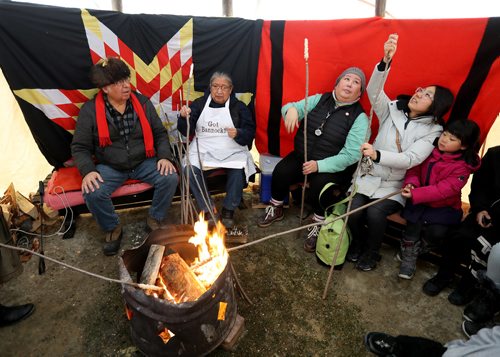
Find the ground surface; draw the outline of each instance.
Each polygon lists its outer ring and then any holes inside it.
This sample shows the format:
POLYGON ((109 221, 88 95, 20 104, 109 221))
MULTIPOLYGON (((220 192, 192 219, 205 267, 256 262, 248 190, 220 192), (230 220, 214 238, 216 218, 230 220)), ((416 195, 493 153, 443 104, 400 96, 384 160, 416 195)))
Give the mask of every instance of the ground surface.
MULTIPOLYGON (((252 301, 252 306, 237 295, 239 314, 245 318, 245 332, 234 353, 218 349, 210 355, 217 356, 367 356, 362 341, 365 333, 373 330, 399 334, 418 335, 433 338, 442 342, 463 337, 460 331, 462 309, 449 304, 446 298, 449 289, 433 299, 421 293, 421 286, 435 271, 436 267, 426 262, 420 262, 416 276, 412 281, 403 281, 397 278, 398 263, 393 259, 394 248, 387 246, 383 248, 383 258, 378 268, 370 272, 359 272, 347 262, 342 271, 335 271, 327 298, 323 301, 322 296, 329 270, 317 264, 314 254, 303 252, 303 239, 292 233, 231 253, 231 257, 242 285, 252 301)), ((44 275, 38 275, 38 258, 34 257, 24 265, 24 273, 0 287, 0 302, 6 305, 34 302, 37 310, 30 318, 16 325, 0 329, 0 349, 2 356, 140 356, 130 337, 119 285, 84 275, 50 262, 44 275)), ((118 257, 105 257, 101 252, 101 234, 90 215, 82 215, 77 220, 78 228, 74 239, 64 240, 57 236, 46 238, 45 254, 88 271, 118 279, 118 257)), ((256 227, 257 217, 263 213, 262 209, 249 208, 237 212, 238 222, 249 225, 250 241, 298 226, 297 208, 288 209, 284 220, 265 229, 256 227)), ((144 232, 147 208, 119 211, 125 229, 123 249, 139 245, 146 236, 144 232)), ((170 209, 173 220, 178 219, 179 206, 175 205, 170 209)), ((253 195, 246 193, 246 201, 249 205, 253 195)))

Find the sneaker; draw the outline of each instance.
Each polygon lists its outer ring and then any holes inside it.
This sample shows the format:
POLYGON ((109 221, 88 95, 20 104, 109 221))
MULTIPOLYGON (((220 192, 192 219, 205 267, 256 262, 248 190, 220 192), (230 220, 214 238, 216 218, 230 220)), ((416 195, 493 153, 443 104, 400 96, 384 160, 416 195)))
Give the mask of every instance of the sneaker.
POLYGON ((283 206, 275 206, 271 205, 265 208, 265 214, 259 219, 258 226, 262 228, 270 226, 273 222, 282 220, 284 217, 283 206))
POLYGON ((234 210, 230 210, 226 209, 223 206, 221 213, 221 218, 223 225, 227 228, 233 227, 235 223, 234 220, 234 210))
POLYGON ((303 247, 306 252, 308 252, 312 253, 316 251, 316 247, 318 236, 319 236, 320 226, 316 225, 314 226, 308 227, 307 232, 306 240, 305 241, 303 247))
POLYGON ((352 262, 354 263, 358 262, 358 261, 362 254, 362 248, 358 242, 357 244, 354 240, 349 247, 348 251, 346 255, 346 259, 348 262, 352 262))
POLYGON ((368 351, 378 356, 389 356, 396 355, 397 343, 396 338, 387 334, 378 332, 371 332, 366 335, 364 339, 364 343, 368 351))
POLYGON ((488 327, 492 327, 496 324, 495 323, 491 321, 486 323, 479 323, 466 320, 462 322, 462 330, 466 336, 470 338, 473 335, 483 328, 488 327))
POLYGON ((379 253, 368 251, 364 253, 363 253, 356 265, 356 269, 363 271, 369 271, 373 270, 377 266, 377 262, 380 261, 381 257, 379 253))
POLYGON ((152 231, 159 229, 163 229, 166 228, 167 224, 166 222, 166 218, 165 218, 162 220, 158 220, 150 216, 148 216, 146 221, 147 231, 151 232, 152 231))
POLYGON ((451 278, 444 277, 438 273, 432 278, 428 280, 424 283, 423 288, 422 288, 424 293, 429 296, 434 296, 438 295, 441 291, 450 285, 453 279, 451 278))
POLYGON ((107 256, 112 256, 117 254, 120 247, 122 236, 122 228, 120 224, 119 225, 115 227, 112 231, 107 232, 105 236, 105 242, 103 245, 103 253, 107 256))

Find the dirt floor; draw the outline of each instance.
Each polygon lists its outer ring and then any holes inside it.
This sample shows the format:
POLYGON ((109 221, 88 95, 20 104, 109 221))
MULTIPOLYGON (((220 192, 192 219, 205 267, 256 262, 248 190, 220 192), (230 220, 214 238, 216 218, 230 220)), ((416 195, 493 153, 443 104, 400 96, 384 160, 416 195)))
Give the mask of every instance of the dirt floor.
MULTIPOLYGON (((293 232, 231 253, 231 257, 241 283, 252 301, 252 306, 237 295, 239 314, 245 318, 245 331, 233 353, 217 349, 212 356, 367 356, 363 343, 363 336, 370 331, 382 331, 394 334, 417 335, 436 339, 442 342, 464 337, 460 330, 462 309, 448 303, 447 298, 450 288, 435 298, 428 297, 421 292, 422 283, 434 274, 436 267, 427 262, 419 262, 417 274, 412 281, 403 281, 397 277, 398 264, 393 258, 395 251, 394 247, 383 245, 383 259, 375 271, 359 272, 347 262, 341 271, 335 271, 326 300, 322 296, 329 270, 318 264, 314 254, 307 253, 302 249, 303 239, 293 232)), ((82 274, 50 262, 44 275, 38 275, 38 258, 34 257, 24 265, 24 273, 0 287, 0 303, 9 305, 33 302, 37 309, 30 318, 16 325, 0 329, 0 350, 3 356, 141 356, 131 340, 119 284, 108 282, 82 274)), ((77 220, 77 230, 74 239, 62 240, 59 235, 47 238, 45 245, 46 255, 91 272, 118 279, 118 257, 105 257, 101 251, 102 234, 90 215, 81 215, 77 220)), ((264 210, 253 208, 237 211, 238 223, 248 225, 250 241, 298 226, 299 209, 292 207, 286 211, 286 218, 266 229, 259 229, 255 223, 264 210)), ((144 231, 147 207, 119 211, 125 232, 122 248, 127 249, 139 245, 146 236, 144 231)), ((179 221, 179 205, 175 204, 171 209, 172 224, 179 221)), ((258 198, 256 194, 245 193, 245 200, 249 206, 258 198)))

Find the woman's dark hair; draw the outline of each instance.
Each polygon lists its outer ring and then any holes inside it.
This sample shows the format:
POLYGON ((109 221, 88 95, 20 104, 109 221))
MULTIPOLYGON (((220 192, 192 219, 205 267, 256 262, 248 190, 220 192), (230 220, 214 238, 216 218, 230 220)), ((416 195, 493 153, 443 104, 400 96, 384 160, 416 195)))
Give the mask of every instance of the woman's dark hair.
POLYGON ((470 165, 475 166, 479 163, 477 154, 480 148, 480 129, 478 125, 472 120, 468 119, 456 119, 450 120, 445 124, 444 130, 461 140, 461 145, 466 147, 463 151, 463 157, 464 161, 470 165))
POLYGON ((454 96, 449 89, 439 85, 434 84, 435 90, 434 99, 431 105, 427 114, 433 116, 438 123, 442 125, 444 124, 443 117, 449 110, 452 105, 454 100, 454 96))
POLYGON ((106 59, 102 59, 93 66, 90 71, 90 79, 94 85, 98 88, 102 88, 110 84, 116 83, 129 78, 130 76, 130 70, 128 66, 121 59, 114 57, 107 57, 106 59))

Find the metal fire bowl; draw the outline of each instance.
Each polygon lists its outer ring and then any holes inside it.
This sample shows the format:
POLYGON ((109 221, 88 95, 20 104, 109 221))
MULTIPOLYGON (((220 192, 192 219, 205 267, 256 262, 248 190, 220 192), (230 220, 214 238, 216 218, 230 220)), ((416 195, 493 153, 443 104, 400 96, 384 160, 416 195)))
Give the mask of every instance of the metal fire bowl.
MULTIPOLYGON (((230 270, 227 266, 212 286, 197 301, 175 304, 147 295, 140 289, 122 284, 122 293, 127 309, 131 312, 130 325, 132 340, 143 353, 149 356, 199 356, 206 355, 222 343, 233 326, 237 315, 237 307, 230 270), (166 328, 176 335, 166 342, 159 336, 166 328)), ((191 225, 174 225, 151 232, 140 246, 134 249, 126 250, 119 259, 120 280, 138 282, 148 255, 149 249, 152 244, 164 245, 167 250, 171 249, 179 253, 188 264, 192 262, 197 254, 197 248, 188 242, 189 238, 195 234, 191 225), (131 275, 136 275, 135 281, 131 275)))

